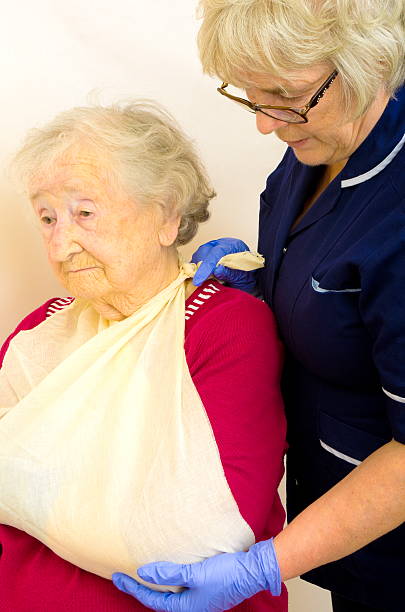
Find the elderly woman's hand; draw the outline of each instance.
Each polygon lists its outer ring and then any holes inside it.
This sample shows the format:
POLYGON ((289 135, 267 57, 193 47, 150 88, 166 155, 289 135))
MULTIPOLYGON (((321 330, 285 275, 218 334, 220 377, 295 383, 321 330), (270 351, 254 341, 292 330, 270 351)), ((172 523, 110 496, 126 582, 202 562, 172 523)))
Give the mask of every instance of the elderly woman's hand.
POLYGON ((225 282, 232 287, 254 294, 256 287, 256 275, 255 271, 246 271, 231 269, 225 266, 217 265, 220 259, 224 256, 230 254, 248 251, 249 247, 241 240, 234 238, 220 238, 208 242, 200 246, 193 255, 191 261, 196 264, 202 262, 194 277, 193 281, 194 285, 198 286, 213 274, 217 279, 225 282))
POLYGON ((155 610, 173 612, 220 612, 231 608, 260 591, 268 589, 274 595, 281 595, 281 579, 272 539, 253 545, 248 552, 221 554, 199 563, 191 564, 177 564, 166 562, 146 564, 137 571, 143 580, 156 584, 188 587, 180 593, 162 593, 151 590, 125 574, 117 573, 113 575, 113 582, 119 589, 135 597, 144 605, 155 610))

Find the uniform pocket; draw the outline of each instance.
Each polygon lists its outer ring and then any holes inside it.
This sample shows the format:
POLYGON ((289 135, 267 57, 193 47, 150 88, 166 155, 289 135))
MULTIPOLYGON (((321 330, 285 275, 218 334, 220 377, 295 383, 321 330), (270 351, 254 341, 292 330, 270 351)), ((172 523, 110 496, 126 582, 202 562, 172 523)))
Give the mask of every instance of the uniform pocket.
POLYGON ((334 457, 337 462, 345 462, 354 466, 359 465, 363 460, 389 441, 378 437, 370 433, 347 424, 337 419, 326 413, 321 411, 319 414, 319 440, 320 444, 324 450, 334 457))
POLYGON ((349 287, 336 289, 332 288, 328 288, 322 287, 319 281, 312 276, 311 279, 311 285, 313 290, 318 293, 361 293, 361 287, 349 287))

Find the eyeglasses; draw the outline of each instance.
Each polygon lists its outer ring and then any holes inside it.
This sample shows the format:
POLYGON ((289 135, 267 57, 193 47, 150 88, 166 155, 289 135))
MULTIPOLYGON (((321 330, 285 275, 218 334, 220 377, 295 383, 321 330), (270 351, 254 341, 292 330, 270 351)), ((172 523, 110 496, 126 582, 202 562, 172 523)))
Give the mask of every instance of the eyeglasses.
POLYGON ((227 92, 228 83, 224 82, 217 90, 220 94, 225 96, 231 100, 237 103, 250 112, 254 113, 259 112, 278 120, 289 123, 308 123, 307 114, 311 109, 315 107, 338 75, 338 71, 334 70, 330 76, 326 80, 315 93, 307 104, 301 108, 296 108, 284 106, 276 106, 260 104, 255 104, 246 99, 235 96, 227 92))

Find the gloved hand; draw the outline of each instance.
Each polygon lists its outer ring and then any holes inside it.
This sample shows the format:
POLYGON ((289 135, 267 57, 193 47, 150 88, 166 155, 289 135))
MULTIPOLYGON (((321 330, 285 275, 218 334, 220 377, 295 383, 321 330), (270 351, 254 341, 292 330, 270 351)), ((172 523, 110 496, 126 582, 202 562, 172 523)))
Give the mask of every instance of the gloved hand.
POLYGON ((221 239, 212 240, 199 247, 192 257, 192 263, 196 263, 202 262, 193 279, 193 285, 198 286, 207 279, 210 275, 214 275, 217 279, 225 282, 232 287, 251 293, 255 293, 256 283, 256 271, 247 271, 231 269, 221 265, 217 265, 218 261, 224 256, 228 254, 242 252, 250 249, 242 240, 231 238, 219 238, 221 239))
POLYGON ((138 569, 138 574, 143 579, 154 584, 187 586, 181 593, 156 592, 144 586, 125 574, 115 573, 112 578, 116 587, 135 597, 144 605, 157 611, 180 612, 221 612, 231 608, 260 591, 268 589, 274 595, 281 595, 281 579, 272 539, 254 544, 247 552, 220 554, 195 564, 176 564, 168 562, 149 563, 138 569))

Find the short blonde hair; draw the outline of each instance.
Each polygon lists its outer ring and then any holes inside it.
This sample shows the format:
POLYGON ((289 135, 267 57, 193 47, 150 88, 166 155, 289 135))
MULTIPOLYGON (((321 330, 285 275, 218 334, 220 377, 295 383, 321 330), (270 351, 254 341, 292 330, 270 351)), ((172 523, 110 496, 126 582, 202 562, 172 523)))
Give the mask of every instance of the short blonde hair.
POLYGON ((185 244, 193 238, 200 222, 206 221, 210 217, 207 209, 210 199, 216 196, 210 185, 205 171, 190 141, 167 112, 155 103, 148 101, 132 101, 123 105, 77 107, 63 112, 42 128, 31 130, 15 158, 14 164, 20 177, 27 186, 39 175, 46 173, 49 166, 78 146, 85 146, 101 155, 109 177, 118 184, 131 199, 143 205, 158 203, 167 214, 178 214, 181 218, 176 244, 185 244))
POLYGON ((405 77, 405 0, 200 0, 200 10, 203 20, 198 37, 201 61, 205 72, 240 87, 246 86, 241 75, 248 72, 277 74, 288 79, 298 70, 325 63, 338 70, 342 83, 343 98, 347 106, 353 106, 360 115, 368 107, 382 85, 390 96, 403 84, 405 77))

